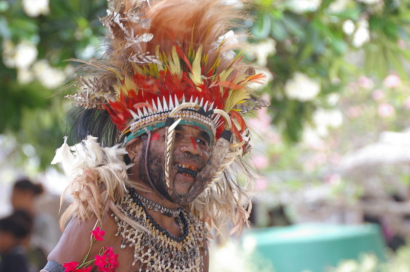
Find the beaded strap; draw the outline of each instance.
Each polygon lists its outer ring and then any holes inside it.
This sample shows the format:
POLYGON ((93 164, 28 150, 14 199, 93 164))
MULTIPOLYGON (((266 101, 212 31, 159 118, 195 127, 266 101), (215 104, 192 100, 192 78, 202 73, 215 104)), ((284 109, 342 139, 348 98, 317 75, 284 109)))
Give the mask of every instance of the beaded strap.
POLYGON ((135 192, 136 191, 132 188, 131 187, 130 192, 130 193, 132 197, 136 197, 140 202, 142 206, 149 210, 152 210, 156 212, 160 213, 169 217, 177 217, 179 216, 181 212, 180 208, 176 209, 171 209, 163 206, 135 192))

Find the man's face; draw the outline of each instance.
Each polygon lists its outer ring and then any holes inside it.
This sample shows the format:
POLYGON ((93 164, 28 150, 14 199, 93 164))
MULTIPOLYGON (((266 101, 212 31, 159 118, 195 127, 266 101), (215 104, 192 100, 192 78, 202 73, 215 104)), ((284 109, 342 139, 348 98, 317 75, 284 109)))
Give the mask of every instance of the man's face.
MULTIPOLYGON (((148 163, 147 168, 153 184, 156 189, 164 196, 169 196, 170 200, 177 203, 179 199, 186 199, 188 196, 193 185, 199 182, 195 177, 188 173, 191 170, 197 172, 201 171, 210 158, 210 140, 207 133, 199 129, 186 125, 181 125, 176 128, 173 156, 173 164, 170 173, 170 188, 167 189, 165 177, 165 152, 166 148, 165 139, 165 127, 152 132, 150 146, 148 154, 148 163), (183 169, 189 169, 185 172, 183 169)), ((147 141, 143 140, 140 154, 137 159, 136 163, 137 170, 136 174, 138 178, 147 184, 149 184, 147 173, 145 167, 145 155, 147 148, 147 141)))

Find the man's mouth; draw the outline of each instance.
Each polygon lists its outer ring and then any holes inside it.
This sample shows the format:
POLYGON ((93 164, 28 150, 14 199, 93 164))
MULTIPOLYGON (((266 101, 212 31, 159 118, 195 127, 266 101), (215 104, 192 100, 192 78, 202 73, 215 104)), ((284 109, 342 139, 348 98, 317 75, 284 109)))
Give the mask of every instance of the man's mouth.
POLYGON ((185 176, 190 177, 196 178, 198 170, 198 167, 190 165, 184 164, 177 164, 178 169, 177 173, 179 173, 185 176))

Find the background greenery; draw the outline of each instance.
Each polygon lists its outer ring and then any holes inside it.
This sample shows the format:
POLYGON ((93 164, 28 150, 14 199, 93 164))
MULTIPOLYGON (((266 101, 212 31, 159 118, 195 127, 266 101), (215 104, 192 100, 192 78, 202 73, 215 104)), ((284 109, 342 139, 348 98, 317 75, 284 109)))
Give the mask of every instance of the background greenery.
POLYGON ((63 117, 66 107, 63 98, 68 90, 62 88, 66 82, 72 75, 71 63, 66 61, 71 58, 89 59, 97 54, 100 38, 105 31, 97 18, 104 16, 107 1, 82 1, 78 0, 68 1, 19 1, 9 0, 0 2, 0 42, 2 46, 2 54, 0 64, 0 134, 15 136, 17 144, 10 154, 8 162, 12 161, 19 165, 24 165, 28 157, 36 155, 39 159, 39 170, 43 169, 49 165, 54 154, 55 148, 61 144, 64 127, 63 117), (24 152, 23 147, 25 143, 35 148, 35 152, 24 152))

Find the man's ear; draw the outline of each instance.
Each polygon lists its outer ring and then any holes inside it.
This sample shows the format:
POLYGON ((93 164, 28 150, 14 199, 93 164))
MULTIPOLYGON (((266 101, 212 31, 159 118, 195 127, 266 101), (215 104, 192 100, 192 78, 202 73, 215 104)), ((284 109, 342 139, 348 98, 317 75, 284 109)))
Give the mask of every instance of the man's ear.
POLYGON ((135 157, 141 152, 142 148, 142 141, 140 137, 138 137, 133 139, 127 143, 125 148, 131 161, 134 161, 135 157))

